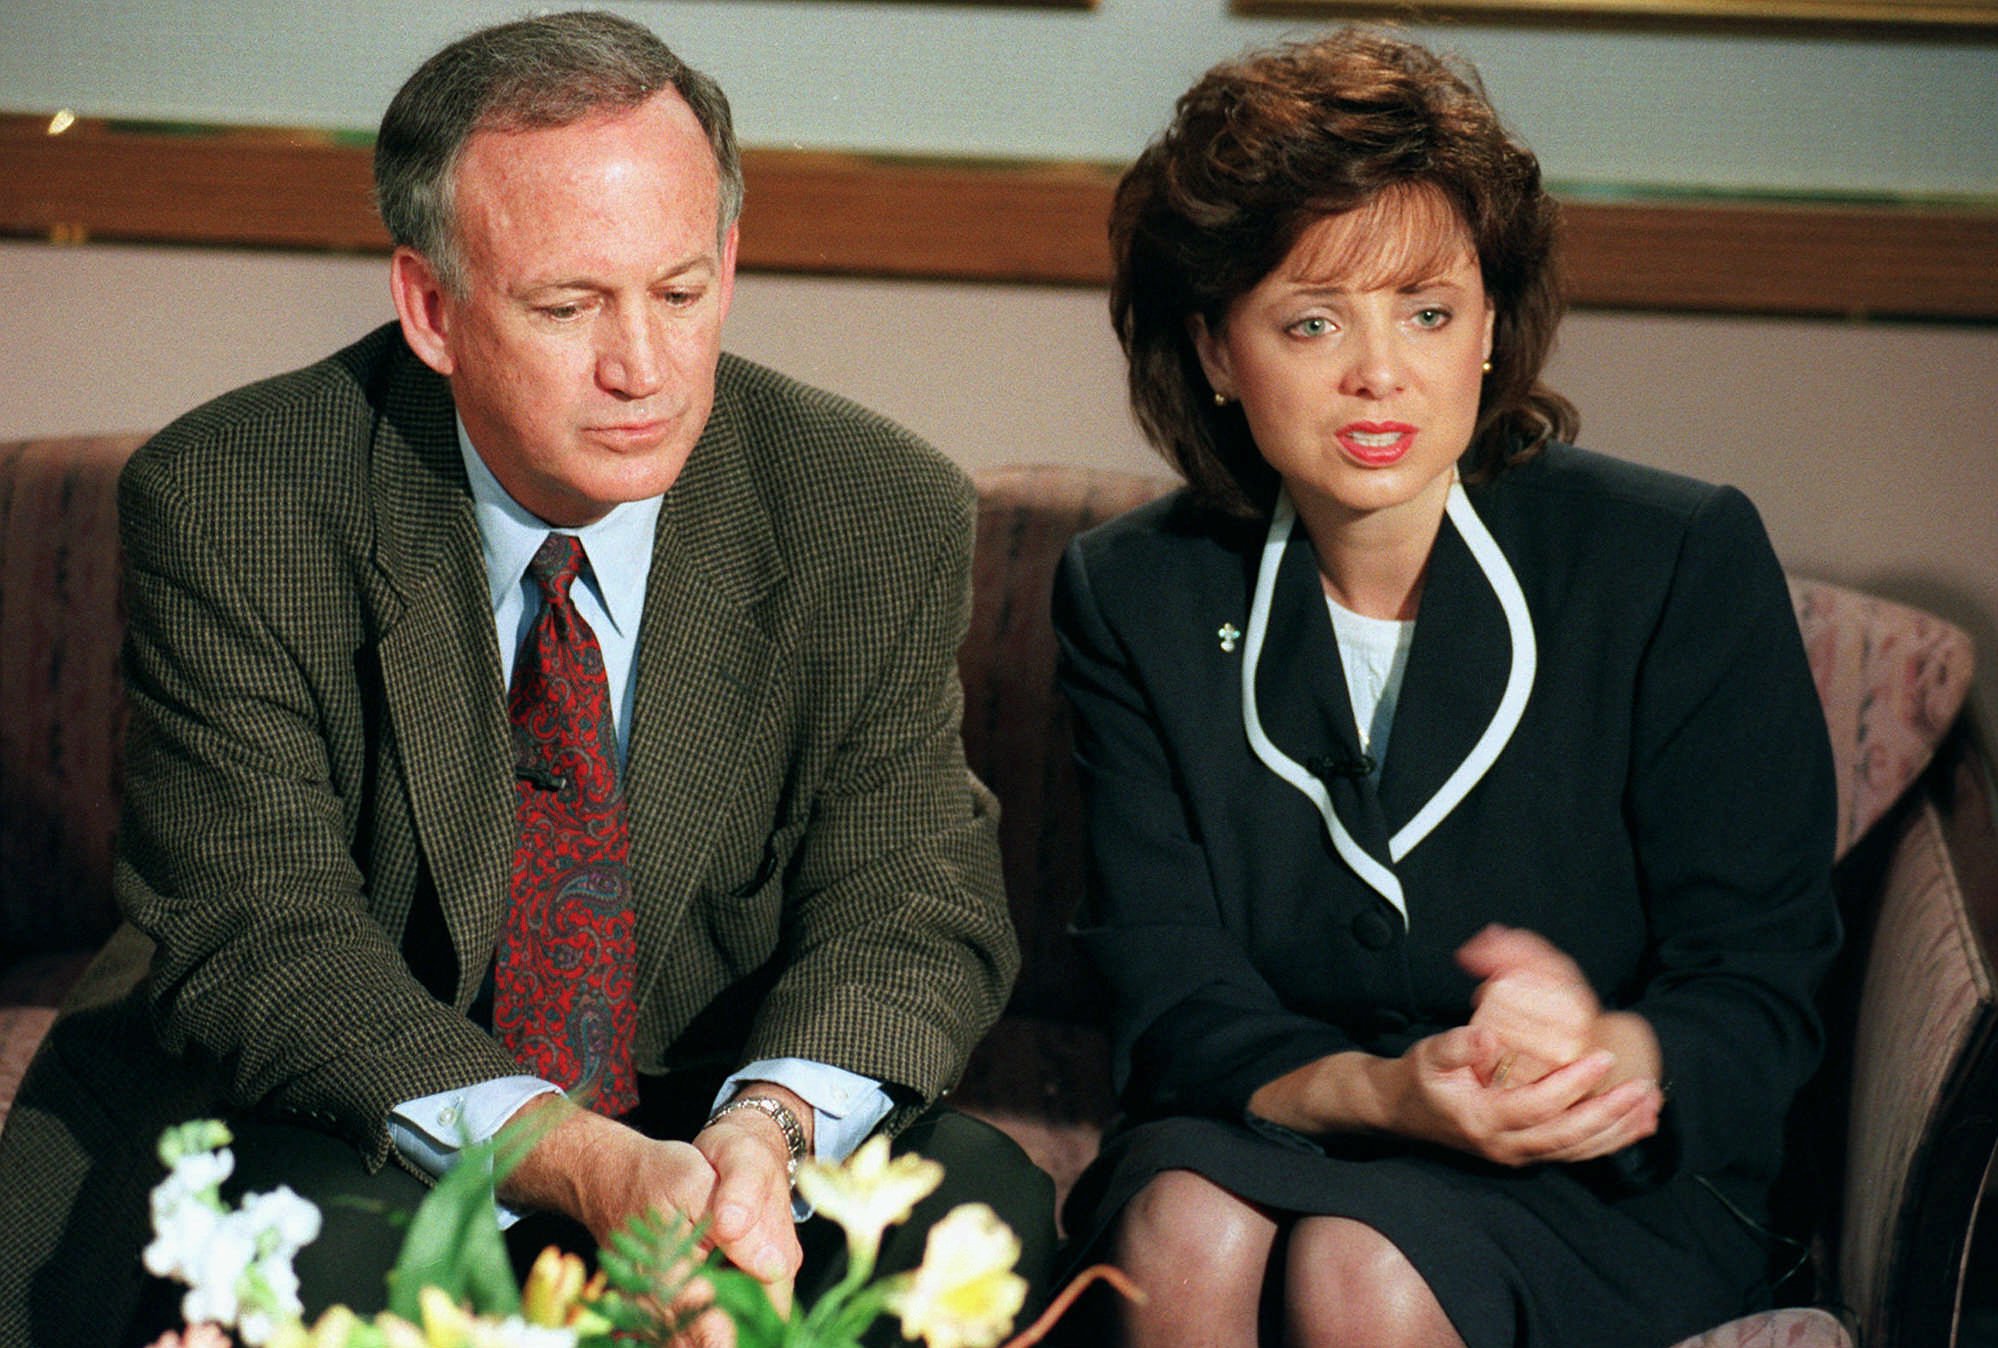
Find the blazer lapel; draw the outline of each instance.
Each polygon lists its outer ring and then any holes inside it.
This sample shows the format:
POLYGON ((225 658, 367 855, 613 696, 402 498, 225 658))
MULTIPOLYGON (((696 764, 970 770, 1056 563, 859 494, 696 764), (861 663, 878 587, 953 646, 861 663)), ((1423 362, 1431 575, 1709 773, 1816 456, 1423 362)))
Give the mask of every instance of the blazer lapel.
POLYGON ((1379 786, 1380 800, 1387 819, 1397 829, 1422 808, 1470 753, 1498 709, 1513 657, 1505 616, 1490 583, 1470 553, 1452 521, 1445 518, 1433 549, 1379 786))
POLYGON ((1325 784, 1333 805, 1356 842, 1384 864, 1388 861, 1388 828, 1371 782, 1367 779, 1346 683, 1313 549, 1306 531, 1299 523, 1285 546, 1271 603, 1267 640, 1255 672, 1258 711, 1271 742, 1325 784))
MULTIPOLYGON (((458 958, 458 1008, 470 1006, 492 954, 506 900, 515 833, 511 762, 499 657, 480 542, 457 442, 448 386, 404 352, 390 377, 385 416, 377 430, 371 469, 376 507, 376 563, 390 593, 377 617, 381 670, 392 733, 389 744, 406 787, 419 837, 458 958)), ((384 915, 391 931, 399 931, 408 915, 406 911, 384 915)))
MULTIPOLYGON (((675 933, 707 867, 721 812, 738 791, 743 748, 754 736, 756 716, 781 668, 779 652, 755 611, 758 600, 783 579, 785 569, 768 514, 756 493, 746 461, 742 415, 723 380, 708 426, 663 504, 657 528, 635 668, 636 688, 625 787, 631 822, 635 892, 639 896, 637 1000, 644 1007, 667 962, 675 933)), ((642 1059, 660 1047, 645 1042, 656 1020, 642 1016, 638 1051, 642 1059)))

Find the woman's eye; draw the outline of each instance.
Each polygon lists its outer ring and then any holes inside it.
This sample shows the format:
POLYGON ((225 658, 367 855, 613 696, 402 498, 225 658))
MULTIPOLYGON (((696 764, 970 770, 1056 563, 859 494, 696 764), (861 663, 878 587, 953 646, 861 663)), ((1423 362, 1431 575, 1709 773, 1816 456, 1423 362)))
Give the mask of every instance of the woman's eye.
POLYGON ((1291 332, 1298 336, 1315 337, 1326 335, 1334 330, 1331 320, 1323 317, 1308 317, 1299 320, 1291 325, 1291 332))
POLYGON ((1449 321, 1450 315, 1449 310, 1433 307, 1426 307, 1416 312, 1415 319, 1417 326, 1424 328, 1440 328, 1449 321))

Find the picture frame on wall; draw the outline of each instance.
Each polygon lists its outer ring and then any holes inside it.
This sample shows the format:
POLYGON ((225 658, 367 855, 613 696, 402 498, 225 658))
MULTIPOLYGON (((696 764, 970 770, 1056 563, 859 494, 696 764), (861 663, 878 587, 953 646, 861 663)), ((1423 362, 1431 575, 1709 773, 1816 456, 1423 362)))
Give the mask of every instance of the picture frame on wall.
POLYGON ((1822 25, 1915 30, 1953 30, 1998 36, 1998 0, 1432 0, 1231 0, 1238 13, 1393 18, 1414 21, 1440 17, 1576 23, 1648 23, 1701 27, 1822 25))

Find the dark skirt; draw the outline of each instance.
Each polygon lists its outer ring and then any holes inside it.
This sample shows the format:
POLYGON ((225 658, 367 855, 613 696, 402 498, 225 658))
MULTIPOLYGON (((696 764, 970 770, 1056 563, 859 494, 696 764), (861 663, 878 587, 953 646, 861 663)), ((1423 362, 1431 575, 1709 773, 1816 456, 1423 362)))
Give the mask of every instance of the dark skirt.
POLYGON ((1661 1348, 1767 1305, 1769 1250, 1763 1239, 1696 1178, 1687 1175, 1643 1192, 1622 1192, 1612 1182, 1584 1183, 1586 1172, 1554 1165, 1512 1170, 1446 1151, 1361 1139, 1336 1141, 1326 1150, 1216 1119, 1180 1117, 1115 1131, 1068 1201, 1065 1215, 1074 1267, 1098 1256, 1120 1210, 1155 1176, 1171 1168, 1194 1171, 1230 1192, 1282 1215, 1333 1215, 1361 1221, 1391 1240, 1425 1278, 1469 1348, 1648 1348, 1661 1348))

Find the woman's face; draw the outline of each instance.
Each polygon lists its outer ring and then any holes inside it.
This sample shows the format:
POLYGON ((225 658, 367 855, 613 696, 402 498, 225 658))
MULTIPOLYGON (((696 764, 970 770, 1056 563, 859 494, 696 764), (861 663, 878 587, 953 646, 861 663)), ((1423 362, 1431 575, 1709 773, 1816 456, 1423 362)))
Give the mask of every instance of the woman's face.
POLYGON ((1190 331, 1213 390, 1239 400, 1261 456, 1280 474, 1302 515, 1334 526, 1371 516, 1402 517, 1431 526, 1441 510, 1454 465, 1469 443, 1478 414, 1483 362, 1490 356, 1493 316, 1467 230, 1445 197, 1422 187, 1381 196, 1361 208, 1316 220, 1274 270, 1232 305, 1218 331, 1195 317, 1190 331))

